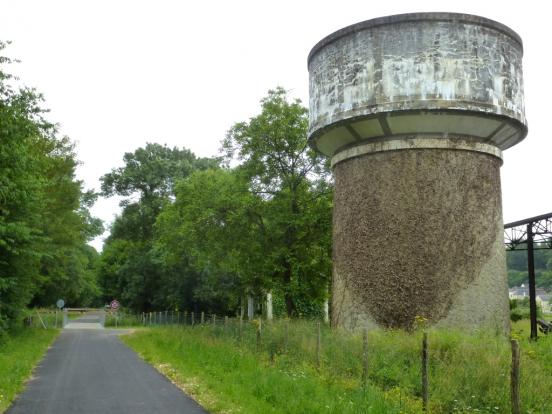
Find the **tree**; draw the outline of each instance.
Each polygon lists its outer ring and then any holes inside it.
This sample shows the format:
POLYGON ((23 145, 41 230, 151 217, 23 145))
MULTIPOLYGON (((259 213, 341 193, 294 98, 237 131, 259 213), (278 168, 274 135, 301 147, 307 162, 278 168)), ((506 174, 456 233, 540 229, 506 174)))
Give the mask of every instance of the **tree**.
POLYGON ((108 197, 114 195, 126 197, 121 203, 123 210, 112 225, 111 234, 105 244, 100 267, 100 277, 106 301, 116 297, 122 300, 124 305, 138 311, 147 311, 157 308, 164 308, 169 304, 166 297, 161 294, 164 288, 161 282, 163 275, 162 255, 153 248, 154 234, 154 224, 160 212, 174 197, 174 188, 177 181, 186 177, 195 170, 218 165, 217 159, 197 158, 191 151, 148 143, 145 148, 139 148, 133 153, 126 153, 124 157, 125 165, 106 174, 101 178, 103 195, 108 197))
MULTIPOLYGON (((155 143, 147 143, 145 148, 139 148, 133 153, 125 153, 123 159, 126 166, 115 169, 101 177, 103 195, 108 197, 116 194, 125 197, 134 197, 137 193, 141 201, 147 202, 156 198, 165 199, 173 195, 175 182, 187 176, 197 169, 205 169, 219 165, 217 160, 209 158, 198 158, 190 151, 186 149, 171 148, 155 143)), ((129 203, 128 199, 123 202, 124 206, 129 203)))
POLYGON ((42 211, 41 233, 48 237, 43 247, 44 252, 40 264, 40 282, 31 304, 37 306, 50 306, 62 297, 69 306, 82 306, 94 302, 99 293, 94 274, 91 269, 98 253, 86 243, 104 231, 100 220, 91 216, 88 209, 93 205, 96 196, 92 191, 82 192, 82 182, 76 180, 75 173, 77 162, 73 144, 65 137, 55 141, 42 174, 44 180, 44 195, 41 205, 42 211))
POLYGON ((284 89, 278 87, 261 100, 261 113, 247 122, 241 122, 234 125, 226 136, 222 146, 227 163, 238 160, 240 172, 248 177, 251 192, 264 199, 266 204, 263 210, 263 221, 266 228, 267 245, 271 246, 267 259, 270 263, 264 269, 270 269, 270 276, 283 294, 288 315, 296 315, 298 301, 309 299, 321 302, 326 294, 330 271, 331 187, 327 161, 309 147, 307 142, 308 112, 298 100, 290 102, 284 89))
MULTIPOLYGON (((52 304, 51 299, 73 292, 75 300, 85 294, 94 295, 95 279, 89 271, 89 259, 94 256, 86 247, 86 241, 100 230, 101 222, 91 217, 87 210, 90 204, 80 203, 83 197, 82 184, 74 178, 77 163, 71 142, 66 137, 58 138, 56 126, 45 119, 42 96, 33 89, 24 87, 17 89, 12 84, 13 76, 0 69, 0 331, 18 322, 26 305, 32 300, 37 303, 52 304)), ((4 65, 12 63, 11 59, 0 56, 0 64, 4 65)), ((0 42, 0 52, 7 44, 0 42)))
MULTIPOLYGON (((536 278, 536 286, 540 288, 552 289, 552 250, 548 248, 550 244, 544 243, 536 243, 534 253, 534 262, 536 278)), ((527 283, 528 277, 527 250, 507 250, 508 283, 510 287, 518 286, 523 283, 527 283)))
POLYGON ((266 277, 265 260, 266 244, 265 226, 259 210, 263 201, 249 191, 248 181, 235 171, 220 169, 194 172, 188 179, 182 180, 177 185, 175 202, 167 206, 159 216, 156 225, 156 244, 158 251, 163 252, 165 262, 169 267, 182 265, 182 259, 186 258, 186 270, 182 273, 166 272, 180 277, 169 276, 164 285, 171 286, 170 290, 178 291, 178 286, 186 286, 187 292, 192 295, 188 300, 188 304, 200 303, 212 311, 219 310, 227 312, 231 309, 235 309, 241 296, 245 293, 258 294, 270 287, 270 281, 266 277), (181 281, 186 278, 190 280, 184 285, 181 281))

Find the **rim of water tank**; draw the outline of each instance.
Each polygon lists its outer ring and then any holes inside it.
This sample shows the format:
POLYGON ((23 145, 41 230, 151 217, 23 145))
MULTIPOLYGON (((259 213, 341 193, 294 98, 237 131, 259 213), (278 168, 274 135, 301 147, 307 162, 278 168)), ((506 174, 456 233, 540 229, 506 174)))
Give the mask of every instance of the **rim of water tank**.
POLYGON ((518 43, 523 54, 523 43, 521 37, 513 30, 507 26, 499 22, 483 17, 475 15, 458 13, 444 12, 426 12, 422 13, 410 13, 393 15, 376 18, 364 21, 348 26, 336 31, 320 40, 311 50, 308 56, 307 61, 309 65, 314 56, 323 48, 329 44, 341 38, 356 32, 381 26, 407 22, 432 21, 440 21, 469 23, 486 27, 496 30, 508 36, 518 43))
MULTIPOLYGON (((393 111, 387 111, 368 115, 366 114, 337 120, 333 122, 313 128, 310 124, 307 136, 307 140, 310 147, 317 152, 324 155, 318 148, 317 143, 320 138, 328 131, 335 128, 348 125, 352 123, 388 114, 402 115, 413 114, 422 112, 429 113, 444 113, 457 114, 461 113, 464 115, 476 117, 488 117, 497 119, 508 124, 518 130, 520 135, 516 141, 506 147, 494 144, 491 141, 486 143, 496 146, 504 151, 518 144, 526 138, 528 134, 528 125, 515 118, 502 114, 492 113, 488 113, 472 110, 457 110, 448 108, 430 109, 413 109, 393 111)), ((388 136, 384 136, 365 139, 353 143, 354 146, 360 142, 366 142, 381 139, 389 139, 400 136, 431 135, 433 134, 425 133, 414 133, 410 134, 393 134, 388 136)), ((440 135, 438 133, 434 133, 433 135, 440 135)), ((337 152, 342 150, 338 148, 337 152)), ((455 136, 458 134, 450 134, 455 136)), ((328 156, 333 156, 335 153, 328 156)))

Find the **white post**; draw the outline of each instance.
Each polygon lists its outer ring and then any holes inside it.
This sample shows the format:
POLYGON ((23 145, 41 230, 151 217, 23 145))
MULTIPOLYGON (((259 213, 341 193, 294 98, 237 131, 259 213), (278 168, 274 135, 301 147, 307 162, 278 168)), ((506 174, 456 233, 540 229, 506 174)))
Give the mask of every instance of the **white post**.
POLYGON ((247 299, 247 310, 248 320, 253 320, 254 316, 254 300, 252 296, 248 294, 247 299))
POLYGON ((325 323, 329 323, 329 302, 327 298, 324 302, 323 308, 324 312, 324 321, 325 323))
POLYGON ((272 296, 271 292, 268 292, 266 296, 266 316, 267 320, 272 320, 273 318, 273 307, 272 296))

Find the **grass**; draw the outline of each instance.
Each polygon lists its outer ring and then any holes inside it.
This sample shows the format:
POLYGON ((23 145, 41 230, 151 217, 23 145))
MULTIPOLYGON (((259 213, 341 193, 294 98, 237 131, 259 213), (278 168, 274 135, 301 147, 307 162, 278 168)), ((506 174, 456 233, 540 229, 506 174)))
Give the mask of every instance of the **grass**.
POLYGON ((139 316, 121 311, 117 313, 117 317, 115 314, 109 313, 106 314, 105 323, 105 327, 115 327, 120 328, 133 327, 137 327, 142 326, 142 322, 139 317, 139 316))
POLYGON ((289 365, 282 361, 271 364, 267 359, 246 350, 241 350, 231 342, 224 339, 205 335, 206 331, 202 329, 194 329, 165 327, 146 330, 121 338, 129 345, 138 351, 143 358, 154 365, 190 394, 212 413, 226 413, 235 412, 256 414, 261 413, 354 413, 358 412, 371 413, 400 413, 399 405, 385 400, 383 393, 370 386, 366 390, 362 390, 346 381, 337 381, 333 378, 320 375, 310 364, 302 364, 298 366, 289 365))
POLYGON ((47 330, 34 328, 25 328, 12 333, 0 345, 0 412, 4 412, 18 393, 22 391, 27 380, 31 375, 33 369, 42 357, 59 332, 58 330, 52 329, 47 330))
MULTIPOLYGON (((48 328, 54 328, 57 322, 57 327, 61 327, 63 320, 63 311, 58 310, 56 319, 56 310, 47 308, 35 308, 33 309, 27 309, 25 317, 25 323, 30 325, 30 327, 37 328, 43 328, 42 322, 48 328)), ((71 313, 69 317, 71 320, 71 313)))
MULTIPOLYGON (((316 362, 316 325, 308 321, 278 321, 263 326, 260 344, 257 340, 255 324, 245 323, 241 331, 237 323, 188 327, 153 327, 123 338, 127 343, 176 382, 180 383, 212 412, 339 413, 371 412, 376 413, 417 413, 421 411, 420 360, 421 332, 373 331, 368 335, 369 385, 365 391, 362 385, 362 337, 323 327, 321 341, 320 368, 316 362)), ((510 412, 509 378, 511 355, 509 339, 486 333, 467 335, 462 333, 429 330, 430 351, 430 413, 501 413, 510 412)), ((520 321, 512 326, 513 335, 519 337, 522 351, 522 406, 524 414, 552 412, 552 402, 548 394, 552 386, 552 338, 541 336, 537 343, 529 342, 527 321, 520 321)))

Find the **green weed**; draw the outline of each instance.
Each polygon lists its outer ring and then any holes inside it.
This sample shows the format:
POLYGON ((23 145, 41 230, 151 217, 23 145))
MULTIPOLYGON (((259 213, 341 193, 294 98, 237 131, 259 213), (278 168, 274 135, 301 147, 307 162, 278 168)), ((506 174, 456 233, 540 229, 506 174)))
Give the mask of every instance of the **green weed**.
POLYGON ((10 333, 0 345, 0 412, 4 412, 18 393, 22 391, 26 381, 30 376, 33 368, 42 357, 59 332, 59 330, 52 329, 32 328, 26 328, 10 333))
MULTIPOLYGON (((208 324, 191 327, 168 327, 147 329, 124 339, 151 363, 167 368, 183 382, 193 377, 194 392, 201 397, 203 390, 209 390, 208 407, 216 412, 285 412, 292 413, 333 412, 416 413, 421 411, 421 331, 410 333, 380 330, 368 332, 368 389, 362 387, 363 348, 361 335, 322 327, 320 365, 316 363, 317 328, 315 322, 282 320, 262 324, 259 338, 259 324, 232 320, 227 324, 208 324)), ((470 412, 501 413, 510 411, 509 379, 511 355, 509 338, 486 332, 467 334, 463 332, 429 330, 429 349, 430 413, 470 412)), ((513 335, 521 338, 522 370, 521 397, 524 412, 535 413, 552 412, 552 404, 547 392, 552 386, 552 338, 541 336, 537 343, 528 341, 526 320, 512 326, 513 335)))

